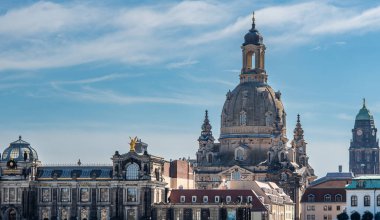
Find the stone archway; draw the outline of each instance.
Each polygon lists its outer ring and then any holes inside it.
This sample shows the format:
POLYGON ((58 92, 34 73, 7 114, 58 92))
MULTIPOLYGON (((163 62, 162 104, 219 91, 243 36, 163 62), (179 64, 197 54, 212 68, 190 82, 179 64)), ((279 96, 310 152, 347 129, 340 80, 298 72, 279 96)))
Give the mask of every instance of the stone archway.
POLYGON ((12 209, 9 209, 8 214, 8 220, 16 220, 17 218, 17 212, 14 208, 10 208, 12 209))

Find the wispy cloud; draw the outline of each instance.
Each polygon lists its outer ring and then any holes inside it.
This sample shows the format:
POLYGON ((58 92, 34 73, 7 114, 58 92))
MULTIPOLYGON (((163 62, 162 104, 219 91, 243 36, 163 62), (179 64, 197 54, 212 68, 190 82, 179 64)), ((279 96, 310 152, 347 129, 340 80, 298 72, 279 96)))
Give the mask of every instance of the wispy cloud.
POLYGON ((231 82, 224 80, 221 79, 216 77, 209 78, 202 76, 203 77, 199 77, 186 73, 188 74, 183 74, 182 77, 186 79, 194 82, 203 83, 215 83, 229 86, 230 87, 237 85, 236 84, 236 82, 231 82))
MULTIPOLYGON (((39 2, 25 7, 12 9, 0 16, 0 70, 11 69, 33 69, 69 66, 100 61, 108 62, 110 61, 136 65, 154 65, 158 63, 166 63, 171 60, 184 60, 168 64, 168 68, 176 68, 195 64, 198 59, 196 54, 206 50, 214 50, 207 43, 230 38, 239 37, 249 29, 251 21, 251 14, 241 15, 241 11, 235 2, 222 2, 185 1, 176 3, 148 6, 123 6, 118 8, 97 4, 78 2, 65 3, 39 2), (192 47, 192 59, 187 60, 189 47, 192 47)), ((304 44, 321 37, 346 33, 352 34, 363 33, 370 31, 378 31, 380 27, 380 7, 369 9, 355 8, 335 5, 324 1, 314 1, 306 3, 288 4, 277 6, 267 5, 256 11, 257 28, 265 34, 265 42, 280 47, 288 47, 299 44, 304 44)))
POLYGON ((102 90, 93 88, 88 86, 82 87, 77 90, 68 90, 63 88, 56 84, 52 84, 52 86, 55 90, 59 92, 58 95, 74 100, 82 100, 89 101, 99 103, 103 103, 124 105, 137 104, 152 104, 156 103, 163 104, 193 105, 199 105, 206 106, 218 104, 209 100, 198 96, 183 94, 178 93, 170 97, 150 96, 137 96, 121 94, 111 90, 102 90))
POLYGON ((197 60, 187 59, 182 61, 170 63, 167 66, 167 68, 172 69, 180 68, 190 66, 198 63, 199 61, 197 60))
POLYGON ((110 74, 102 76, 84 79, 80 80, 66 81, 54 81, 50 83, 53 85, 63 85, 82 84, 89 84, 102 82, 107 81, 109 81, 122 78, 137 77, 143 76, 143 74, 121 74, 113 73, 115 74, 110 74))

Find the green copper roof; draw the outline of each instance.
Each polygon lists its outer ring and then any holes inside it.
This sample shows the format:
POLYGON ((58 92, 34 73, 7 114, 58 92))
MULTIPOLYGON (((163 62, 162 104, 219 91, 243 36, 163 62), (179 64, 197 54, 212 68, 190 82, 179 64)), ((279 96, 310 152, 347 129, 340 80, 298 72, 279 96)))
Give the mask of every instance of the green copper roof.
POLYGON ((363 101, 363 106, 360 110, 356 117, 356 120, 373 120, 373 117, 369 110, 366 108, 365 99, 363 101))
POLYGON ((380 187, 380 176, 376 176, 374 175, 372 176, 362 176, 352 179, 352 181, 348 186, 347 184, 346 189, 379 189, 380 187))

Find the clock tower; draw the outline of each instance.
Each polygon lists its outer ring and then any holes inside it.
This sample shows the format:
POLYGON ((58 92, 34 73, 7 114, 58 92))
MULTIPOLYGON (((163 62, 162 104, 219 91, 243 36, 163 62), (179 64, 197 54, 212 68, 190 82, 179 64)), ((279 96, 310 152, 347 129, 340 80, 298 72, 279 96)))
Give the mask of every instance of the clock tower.
POLYGON ((380 174, 379 169, 379 146, 377 138, 377 129, 375 125, 373 116, 367 108, 366 106, 365 99, 363 101, 363 106, 360 110, 356 117, 355 122, 354 128, 352 130, 352 138, 349 150, 349 168, 352 173, 356 176, 364 174, 380 174))

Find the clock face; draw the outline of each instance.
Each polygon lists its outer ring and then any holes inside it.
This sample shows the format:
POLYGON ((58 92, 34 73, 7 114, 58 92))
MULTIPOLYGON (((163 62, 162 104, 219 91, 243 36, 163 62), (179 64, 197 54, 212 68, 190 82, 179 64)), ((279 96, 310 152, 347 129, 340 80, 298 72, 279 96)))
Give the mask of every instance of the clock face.
POLYGON ((361 136, 363 133, 361 129, 358 129, 357 131, 357 135, 361 136))

